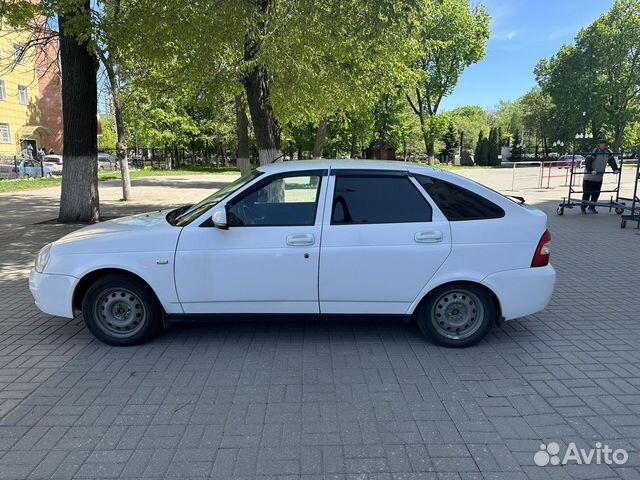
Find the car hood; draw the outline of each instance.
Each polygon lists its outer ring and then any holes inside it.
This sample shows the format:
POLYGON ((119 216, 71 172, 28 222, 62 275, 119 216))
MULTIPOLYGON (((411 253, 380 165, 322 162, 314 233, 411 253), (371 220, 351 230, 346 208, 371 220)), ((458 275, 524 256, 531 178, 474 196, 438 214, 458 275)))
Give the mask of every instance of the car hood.
POLYGON ((63 237, 53 244, 53 253, 70 254, 120 252, 166 250, 174 247, 181 228, 172 226, 167 222, 166 216, 170 209, 148 213, 129 216, 103 222, 82 228, 63 237))

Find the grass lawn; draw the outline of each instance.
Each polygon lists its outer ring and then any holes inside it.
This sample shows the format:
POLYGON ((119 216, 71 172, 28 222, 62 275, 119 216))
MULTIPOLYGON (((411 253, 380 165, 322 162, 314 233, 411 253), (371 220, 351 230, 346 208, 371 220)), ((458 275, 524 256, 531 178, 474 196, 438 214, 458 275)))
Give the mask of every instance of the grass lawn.
MULTIPOLYGON (((132 179, 145 177, 168 176, 212 175, 234 175, 239 174, 238 170, 231 168, 222 168, 186 167, 181 169, 171 170, 133 170, 129 172, 132 179)), ((61 186, 61 177, 54 177, 46 179, 32 179, 0 180, 0 193, 3 193, 52 187, 61 186)), ((108 172, 100 172, 98 176, 99 181, 120 180, 121 176, 119 171, 110 171, 108 172)))

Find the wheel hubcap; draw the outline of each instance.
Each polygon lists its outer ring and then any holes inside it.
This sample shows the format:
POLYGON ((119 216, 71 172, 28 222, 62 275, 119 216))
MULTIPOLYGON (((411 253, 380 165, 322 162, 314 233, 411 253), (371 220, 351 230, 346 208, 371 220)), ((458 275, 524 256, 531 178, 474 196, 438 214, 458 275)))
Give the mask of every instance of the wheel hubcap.
POLYGON ((125 338, 135 335, 143 326, 146 320, 146 311, 143 303, 137 295, 129 290, 125 289, 111 289, 101 294, 96 302, 95 315, 99 327, 106 333, 114 337, 125 338))
POLYGON ((465 339, 476 333, 483 323, 484 314, 484 310, 481 302, 476 295, 463 289, 459 289, 446 292, 440 295, 434 303, 431 313, 431 320, 432 324, 438 333, 448 338, 458 340, 465 339))

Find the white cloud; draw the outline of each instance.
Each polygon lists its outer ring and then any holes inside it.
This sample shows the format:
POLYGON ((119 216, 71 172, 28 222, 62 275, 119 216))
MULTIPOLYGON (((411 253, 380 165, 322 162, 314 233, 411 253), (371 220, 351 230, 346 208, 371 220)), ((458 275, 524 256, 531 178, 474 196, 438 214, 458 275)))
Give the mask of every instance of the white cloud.
POLYGON ((503 41, 507 41, 512 40, 518 35, 518 32, 514 30, 506 32, 498 32, 492 33, 491 38, 495 40, 503 41))

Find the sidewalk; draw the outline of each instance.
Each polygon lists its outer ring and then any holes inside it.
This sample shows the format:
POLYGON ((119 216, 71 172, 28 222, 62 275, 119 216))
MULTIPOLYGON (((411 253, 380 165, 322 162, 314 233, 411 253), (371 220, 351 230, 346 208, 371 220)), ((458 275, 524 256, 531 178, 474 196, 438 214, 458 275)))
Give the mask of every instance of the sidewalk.
MULTIPOLYGON (((81 317, 71 320, 49 317, 36 310, 25 280, 38 248, 77 227, 40 223, 57 217, 57 188, 0 196, 1 225, 0 284, 0 479, 91 478, 159 478, 392 480, 551 479, 640 479, 640 297, 636 292, 640 275, 639 236, 634 228, 620 229, 616 214, 582 215, 575 209, 558 218, 554 213, 565 188, 548 191, 526 190, 515 192, 548 213, 553 240, 552 261, 558 272, 558 284, 551 305, 540 314, 505 324, 476 347, 460 351, 441 348, 426 342, 412 327, 389 320, 220 321, 174 327, 149 345, 114 349, 98 342, 84 328, 81 317), (554 442, 592 449, 598 442, 630 452, 625 466, 585 465, 537 467, 532 459, 542 443, 554 442)), ((135 202, 122 204, 118 182, 100 183, 102 214, 108 217, 196 202, 235 177, 223 176, 134 179, 135 202)), ((507 194, 512 177, 493 170, 459 172, 507 194)))

